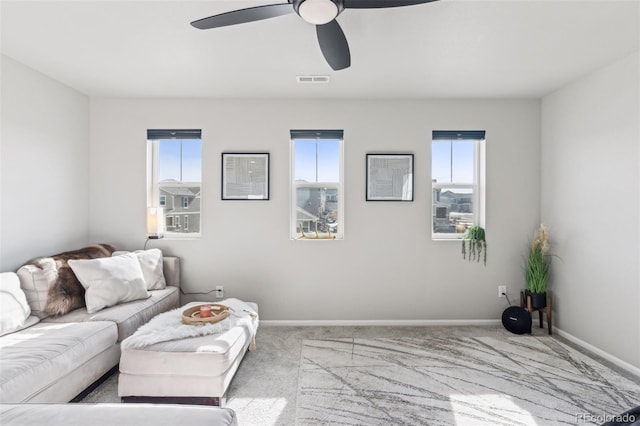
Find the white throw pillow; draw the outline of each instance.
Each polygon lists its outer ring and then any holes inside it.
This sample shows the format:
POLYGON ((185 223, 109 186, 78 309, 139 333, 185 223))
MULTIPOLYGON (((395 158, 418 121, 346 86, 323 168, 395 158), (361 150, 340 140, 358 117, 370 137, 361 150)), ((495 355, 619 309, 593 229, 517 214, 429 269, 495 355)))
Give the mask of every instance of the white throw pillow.
POLYGON ((39 267, 33 264, 28 264, 23 266, 18 269, 17 274, 20 280, 21 287, 25 294, 33 315, 43 319, 49 316, 45 313, 45 309, 47 302, 49 289, 58 280, 58 275, 55 260, 49 257, 37 259, 39 267))
POLYGON ((0 336, 22 328, 31 311, 25 295, 20 286, 20 281, 18 275, 12 272, 0 273, 0 336))
MULTIPOLYGON (((166 288, 166 282, 163 271, 163 258, 161 249, 153 248, 155 249, 143 250, 138 250, 133 252, 137 257, 140 264, 147 288, 147 290, 157 290, 166 288)), ((126 251, 117 251, 112 254, 112 256, 118 256, 124 254, 131 253, 126 251)))
POLYGON ((121 303, 150 297, 146 289, 146 285, 139 262, 134 254, 126 254, 121 256, 82 260, 69 260, 68 263, 78 279, 85 289, 85 300, 88 314, 94 313, 102 309, 121 303))

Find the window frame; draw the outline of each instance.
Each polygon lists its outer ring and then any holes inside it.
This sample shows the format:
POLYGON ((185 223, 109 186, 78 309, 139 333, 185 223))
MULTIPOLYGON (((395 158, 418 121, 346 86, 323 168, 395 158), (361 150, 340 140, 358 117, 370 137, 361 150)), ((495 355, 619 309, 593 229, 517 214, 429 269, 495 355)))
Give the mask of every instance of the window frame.
MULTIPOLYGON (((293 137, 293 130, 290 140, 290 217, 289 233, 291 240, 311 240, 315 241, 326 240, 344 240, 345 209, 344 180, 344 137, 315 137, 317 141, 327 140, 338 141, 339 145, 339 182, 306 182, 302 181, 298 182, 295 179, 295 140, 313 140, 313 137, 293 137), (337 199, 337 216, 338 230, 336 233, 323 232, 318 232, 319 238, 312 237, 308 238, 302 237, 298 235, 297 224, 297 192, 299 188, 313 188, 336 189, 338 194, 337 199)), ((313 133, 317 133, 322 135, 323 131, 308 131, 313 133)), ((329 131, 334 134, 337 131, 329 131)))
POLYGON ((436 217, 436 200, 436 190, 439 189, 469 189, 472 191, 473 215, 472 225, 485 227, 485 209, 486 177, 485 173, 486 165, 486 138, 450 138, 452 144, 458 141, 473 141, 474 145, 473 172, 473 182, 447 182, 437 183, 433 182, 433 143, 437 141, 442 141, 448 139, 434 139, 431 137, 431 192, 431 219, 430 223, 432 240, 457 241, 462 239, 465 233, 453 233, 435 232, 434 228, 434 224, 436 217))
MULTIPOLYGON (((172 227, 176 227, 176 222, 173 216, 180 213, 178 212, 172 215, 168 215, 164 212, 163 224, 165 229, 163 235, 165 239, 199 239, 202 235, 203 217, 202 186, 203 184, 202 179, 198 182, 187 181, 183 182, 158 182, 159 154, 159 145, 162 140, 170 140, 170 138, 152 139, 147 138, 147 207, 159 206, 164 210, 167 204, 166 197, 164 205, 160 206, 160 190, 163 186, 172 188, 181 187, 187 188, 197 186, 200 188, 200 194, 194 198, 200 198, 200 232, 173 232, 166 229, 168 226, 166 222, 169 217, 172 217, 172 227)), ((202 143, 203 138, 190 138, 201 141, 201 150, 200 154, 201 170, 205 169, 202 166, 204 157, 202 152, 204 147, 202 143)), ((190 140, 187 138, 177 138, 175 139, 190 140)), ((172 196, 175 209, 175 197, 172 196)))

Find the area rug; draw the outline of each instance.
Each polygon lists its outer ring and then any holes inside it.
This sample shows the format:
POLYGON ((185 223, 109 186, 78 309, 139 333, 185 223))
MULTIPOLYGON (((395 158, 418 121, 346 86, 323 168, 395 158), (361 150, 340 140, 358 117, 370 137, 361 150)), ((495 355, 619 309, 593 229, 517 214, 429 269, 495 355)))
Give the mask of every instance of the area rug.
POLYGON ((640 386, 623 376, 551 337, 515 336, 510 338, 481 337, 477 338, 347 338, 303 341, 298 384, 296 417, 298 425, 492 425, 560 425, 597 424, 640 404, 640 386))

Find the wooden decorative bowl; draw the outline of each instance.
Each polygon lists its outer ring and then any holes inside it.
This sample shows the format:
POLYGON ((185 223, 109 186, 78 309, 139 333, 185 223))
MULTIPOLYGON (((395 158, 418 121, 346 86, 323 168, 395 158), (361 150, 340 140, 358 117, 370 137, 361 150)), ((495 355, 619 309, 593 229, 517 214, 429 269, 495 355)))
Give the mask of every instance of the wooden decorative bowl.
POLYGON ((229 316, 229 307, 221 304, 210 303, 212 304, 197 305, 183 311, 182 316, 182 323, 190 325, 202 325, 208 323, 215 323, 221 321, 229 316), (212 317, 200 317, 200 306, 211 306, 212 317))

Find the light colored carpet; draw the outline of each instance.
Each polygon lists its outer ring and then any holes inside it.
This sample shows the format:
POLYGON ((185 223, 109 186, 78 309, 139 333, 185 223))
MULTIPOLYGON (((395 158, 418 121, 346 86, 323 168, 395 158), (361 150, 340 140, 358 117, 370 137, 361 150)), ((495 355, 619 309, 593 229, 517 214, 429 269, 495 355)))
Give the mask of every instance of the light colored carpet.
POLYGON ((550 337, 519 336, 499 339, 493 337, 437 338, 345 339, 305 340, 303 344, 297 403, 297 425, 335 424, 346 425, 478 425, 496 426, 577 424, 580 413, 617 415, 640 402, 640 387, 612 370, 550 337))
MULTIPOLYGON (((394 410, 385 409, 392 415, 405 420, 407 425, 432 424, 462 425, 487 424, 484 419, 490 418, 491 409, 476 411, 475 406, 495 407, 519 419, 542 426, 564 423, 545 422, 539 413, 547 406, 551 412, 557 408, 552 403, 564 385, 585 383, 583 389, 595 390, 597 397, 571 394, 568 401, 559 400, 568 416, 574 415, 573 399, 577 398, 583 405, 601 398, 602 402, 591 415, 616 414, 640 404, 640 382, 635 378, 600 359, 595 359, 576 351, 564 339, 547 336, 545 330, 534 327, 534 336, 515 336, 499 326, 491 327, 261 327, 257 335, 257 349, 246 354, 228 390, 227 407, 235 409, 241 426, 254 426, 327 424, 335 419, 335 424, 395 424, 391 417, 383 418, 385 405, 395 401, 394 410), (401 352, 384 352, 385 346, 367 349, 360 342, 389 342, 397 340, 404 342, 401 352), (607 411, 618 392, 626 392, 630 389, 636 396, 633 402, 618 401, 619 409, 607 411), (561 373, 569 376, 563 380, 550 380, 547 393, 546 375, 536 377, 536 367, 562 378, 561 373), (327 420, 325 416, 333 404, 336 414, 341 403, 352 411, 327 420), (389 392, 385 399, 357 393, 371 391, 379 384, 378 392, 389 392), (559 348, 571 354, 570 358, 547 358, 559 348), (327 372, 328 367, 333 374, 348 371, 345 384, 327 372), (425 351, 434 348, 429 362, 418 363, 425 351), (424 422, 426 406, 428 415, 442 419, 441 423, 424 422), (380 370, 361 371, 356 368, 361 365, 382 366, 380 370), (471 343, 456 346, 444 344, 457 339, 462 342, 469 338, 471 343), (447 390, 446 382, 457 386, 468 381, 468 387, 447 390), (530 403, 520 399, 525 394, 538 399, 530 403), (513 338, 533 342, 526 345, 512 342, 513 338), (417 418, 406 417, 407 412, 419 413, 417 418), (473 355, 478 355, 478 367, 474 368, 473 355), (396 386, 389 385, 388 378, 396 379, 396 386), (424 394, 419 390, 427 387, 427 382, 432 384, 424 394), (359 398, 346 399, 349 392, 359 398), (425 374, 430 365, 434 373, 425 374), (333 390, 339 384, 342 393, 333 390), (401 385, 407 381, 413 388, 401 385), (563 362, 562 367, 556 365, 558 360, 563 362), (342 349, 334 348, 335 341, 342 349)), ((117 402, 117 373, 87 396, 82 402, 117 402)), ((573 416, 568 424, 579 424, 573 416)))

